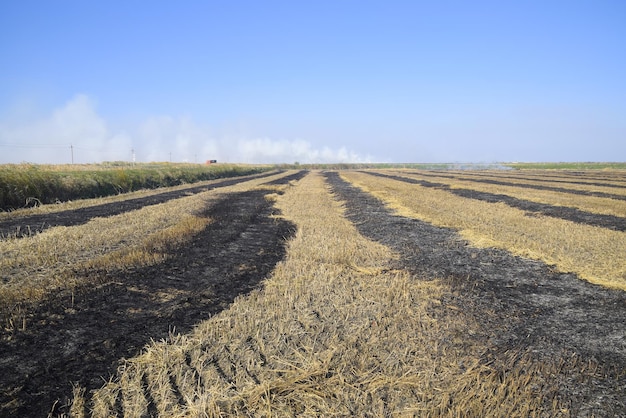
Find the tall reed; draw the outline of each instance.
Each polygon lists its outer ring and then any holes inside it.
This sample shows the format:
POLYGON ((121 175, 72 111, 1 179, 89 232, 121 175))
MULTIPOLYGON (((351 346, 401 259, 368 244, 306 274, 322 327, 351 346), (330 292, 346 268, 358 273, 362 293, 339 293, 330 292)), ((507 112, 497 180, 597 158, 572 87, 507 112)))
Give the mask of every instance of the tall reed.
POLYGON ((108 196, 138 190, 172 186, 219 178, 248 175, 272 169, 272 166, 258 166, 223 164, 210 165, 186 164, 164 164, 159 164, 112 167, 99 165, 81 166, 43 166, 31 164, 7 165, 0 166, 0 210, 12 210, 24 207, 80 199, 108 196))

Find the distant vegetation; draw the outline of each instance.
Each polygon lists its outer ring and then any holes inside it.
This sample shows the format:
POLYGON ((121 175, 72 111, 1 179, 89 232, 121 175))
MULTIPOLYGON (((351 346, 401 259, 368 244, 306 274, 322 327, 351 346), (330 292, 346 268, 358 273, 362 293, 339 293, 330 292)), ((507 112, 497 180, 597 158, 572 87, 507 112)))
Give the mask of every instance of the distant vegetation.
POLYGON ((143 189, 151 189, 220 178, 247 175, 276 168, 287 169, 368 169, 405 168, 427 170, 493 170, 556 169, 575 170, 598 169, 626 169, 626 162, 604 163, 474 163, 367 163, 305 164, 257 165, 215 164, 206 165, 192 164, 153 163, 149 164, 130 164, 126 162, 108 162, 100 164, 78 165, 52 165, 16 164, 0 165, 0 210, 11 210, 31 206, 73 200, 107 196, 143 189))
POLYGON ((317 169, 332 170, 355 169, 384 169, 391 168, 393 169, 404 168, 426 170, 484 170, 489 169, 494 170, 501 169, 510 170, 510 165, 498 163, 324 163, 302 164, 296 162, 292 164, 282 164, 277 167, 288 169, 317 169))
POLYGON ((301 164, 296 162, 292 164, 284 164, 280 165, 281 168, 296 169, 327 169, 331 170, 352 169, 382 169, 391 168, 393 169, 404 168, 426 170, 493 170, 552 169, 575 170, 602 169, 626 169, 626 162, 573 162, 521 163, 516 162, 512 163, 499 162, 489 163, 469 163, 465 162, 445 163, 345 163, 323 164, 301 164))
POLYGON ((221 178, 247 175, 269 170, 275 167, 245 165, 223 164, 202 165, 196 164, 173 164, 169 163, 151 164, 139 164, 117 163, 113 162, 94 165, 53 165, 13 164, 0 166, 0 210, 12 210, 28 206, 72 200, 108 196, 143 189, 150 189, 221 178))

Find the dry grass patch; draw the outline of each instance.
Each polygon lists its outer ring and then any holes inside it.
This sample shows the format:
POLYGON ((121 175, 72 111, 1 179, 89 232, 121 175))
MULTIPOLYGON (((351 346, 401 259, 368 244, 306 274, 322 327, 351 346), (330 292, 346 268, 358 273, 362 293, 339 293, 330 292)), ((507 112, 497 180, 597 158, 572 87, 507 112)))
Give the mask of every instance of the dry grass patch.
POLYGON ((70 227, 54 227, 31 237, 0 240, 0 317, 8 328, 24 325, 21 317, 27 310, 54 290, 72 289, 98 279, 97 271, 115 270, 150 265, 160 262, 168 255, 168 250, 184 242, 206 227, 210 220, 200 215, 212 202, 224 194, 248 190, 261 186, 266 182, 291 174, 287 172, 268 177, 256 179, 174 200, 106 218, 95 218, 86 224, 70 227))
MULTIPOLYGON (((622 170, 587 170, 583 173, 576 174, 571 172, 559 170, 526 170, 520 171, 516 170, 508 171, 483 171, 473 174, 478 177, 487 176, 499 177, 505 179, 513 177, 520 178, 526 178, 530 180, 555 180, 559 182, 565 182, 596 183, 601 182, 610 185, 614 185, 626 187, 626 171, 622 170)), ((453 174, 463 175, 468 174, 467 171, 449 171, 453 174)))
POLYGON ((554 399, 549 376, 559 372, 557 367, 533 363, 523 356, 513 355, 499 366, 483 364, 480 357, 486 348, 473 336, 479 326, 459 311, 443 307, 440 302, 442 295, 450 290, 439 282, 416 280, 403 271, 388 270, 393 255, 389 249, 366 239, 344 218, 341 204, 332 198, 321 176, 314 172, 276 199, 284 217, 297 224, 298 232, 289 243, 287 258, 278 265, 263 289, 237 299, 229 309, 202 323, 189 335, 171 335, 169 340, 151 344, 143 354, 127 361, 116 377, 89 397, 76 387, 72 416, 110 417, 114 416, 137 417, 153 414, 170 417, 273 416, 405 416, 448 417, 473 416, 558 416, 568 414, 554 399))
POLYGON ((534 202, 558 206, 562 206, 575 208, 592 213, 612 215, 622 217, 626 217, 626 201, 613 199, 546 190, 542 190, 527 188, 521 185, 518 187, 481 183, 459 177, 460 178, 451 179, 447 177, 432 177, 430 174, 427 178, 418 174, 399 171, 395 173, 408 178, 430 181, 434 181, 448 185, 452 188, 461 188, 496 194, 501 194, 534 202))
POLYGON ((44 204, 33 207, 0 212, 0 221, 17 217, 24 217, 28 216, 48 214, 94 206, 110 203, 123 201, 127 199, 147 197, 167 191, 182 190, 200 185, 196 184, 191 185, 187 184, 185 185, 175 186, 166 188, 142 190, 110 196, 90 199, 83 199, 57 203, 55 204, 44 204))
MULTIPOLYGON (((147 189, 110 196, 90 199, 84 199, 41 205, 35 207, 19 209, 11 211, 0 211, 0 221, 17 217, 23 217, 37 215, 50 214, 65 211, 72 210, 101 205, 109 203, 119 202, 130 199, 136 199, 155 195, 173 191, 195 188, 206 185, 207 186, 231 179, 227 177, 169 187, 162 187, 155 189, 147 189)), ((256 183, 260 180, 269 181, 266 179, 279 178, 287 174, 285 173, 278 173, 274 175, 251 180, 256 183)))
POLYGON ((145 265, 160 261, 165 255, 163 249, 165 241, 174 239, 179 241, 205 227, 210 220, 198 216, 199 212, 206 207, 208 196, 201 194, 106 218, 96 218, 83 225, 72 227, 56 227, 31 237, 0 241, 0 275, 3 279, 0 289, 0 298, 3 316, 9 319, 20 312, 23 305, 34 304, 55 289, 70 289, 83 284, 89 269, 96 268, 104 270, 145 265))
POLYGON ((626 290, 626 237, 625 233, 549 217, 538 216, 534 217, 527 216, 524 211, 510 207, 502 203, 490 203, 456 196, 448 192, 355 172, 343 172, 342 177, 385 202, 403 216, 415 217, 437 225, 459 230, 462 236, 477 246, 502 248, 521 256, 540 260, 557 266, 561 271, 572 272, 591 282, 618 289, 626 290))
MULTIPOLYGON (((615 184, 624 188, 606 186, 606 187, 595 184, 578 184, 584 179, 576 178, 568 178, 561 180, 549 178, 520 178, 519 172, 501 172, 486 174, 480 173, 474 173, 467 171, 465 172, 453 172, 449 173, 459 178, 474 179, 479 179, 505 181, 509 183, 525 184, 548 187, 566 188, 572 190, 600 192, 617 195, 626 195, 626 187, 621 183, 615 184), (572 182, 563 182, 563 180, 572 182)), ((600 181, 590 181, 590 183, 597 183, 600 181)), ((607 185, 613 183, 605 182, 607 185)))

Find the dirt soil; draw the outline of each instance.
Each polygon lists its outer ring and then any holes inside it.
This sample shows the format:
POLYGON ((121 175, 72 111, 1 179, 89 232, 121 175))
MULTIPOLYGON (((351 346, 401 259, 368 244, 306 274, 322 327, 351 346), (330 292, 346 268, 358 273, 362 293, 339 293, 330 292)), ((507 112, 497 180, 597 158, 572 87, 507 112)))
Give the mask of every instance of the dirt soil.
POLYGON ((225 179, 197 186, 191 186, 187 188, 159 193, 151 196, 130 199, 77 209, 45 214, 29 215, 12 218, 0 221, 0 237, 25 237, 41 232, 48 228, 59 226, 74 226, 83 224, 96 217, 109 217, 148 206, 163 203, 171 200, 221 187, 229 186, 255 178, 265 177, 277 173, 273 171, 252 175, 225 179))
POLYGON ((626 218, 611 215, 597 214, 569 207, 544 204, 516 198, 508 195, 484 192, 468 189, 454 188, 442 183, 436 183, 393 175, 368 172, 369 174, 414 184, 418 184, 424 187, 431 187, 447 191, 458 196, 472 199, 485 201, 493 203, 502 202, 509 206, 523 210, 527 212, 530 217, 534 214, 548 216, 567 220, 578 223, 601 227, 618 231, 626 231, 626 218))
MULTIPOLYGON (((265 198, 267 191, 258 190, 230 194, 208 207, 203 215, 215 220, 182 248, 176 248, 170 259, 160 265, 109 276, 105 283, 95 288, 83 289, 74 298, 64 293, 53 294, 32 313, 27 330, 0 334, 0 416, 44 417, 51 412, 55 414, 66 412, 74 381, 89 390, 101 387, 116 371, 123 359, 136 356, 147 343, 167 337, 170 332, 185 333, 198 323, 228 307, 234 298, 255 288, 273 269, 276 263, 284 257, 286 240, 296 231, 294 225, 270 216, 277 212, 265 198)), ((106 205, 110 212, 99 206, 97 217, 120 212, 116 205, 106 205)), ((280 184, 302 177, 306 172, 299 172, 267 184, 280 184)), ((154 201, 154 196, 122 206, 137 208, 154 201)), ((85 222, 87 212, 79 210, 76 215, 76 222, 85 222)))
POLYGON ((626 417, 626 292, 611 290, 583 281, 573 274, 557 272, 553 267, 540 262, 513 256, 503 250, 473 248, 453 230, 436 227, 421 221, 393 215, 382 202, 343 181, 335 171, 325 174, 338 198, 345 201, 348 217, 363 235, 390 247, 398 253, 398 268, 407 269, 420 279, 442 279, 451 284, 454 291, 443 303, 452 306, 473 317, 481 324, 482 331, 470 338, 480 338, 492 348, 485 355, 484 362, 495 362, 513 352, 530 352, 537 361, 566 359, 563 373, 557 377, 560 398, 569 403, 572 416, 626 417))

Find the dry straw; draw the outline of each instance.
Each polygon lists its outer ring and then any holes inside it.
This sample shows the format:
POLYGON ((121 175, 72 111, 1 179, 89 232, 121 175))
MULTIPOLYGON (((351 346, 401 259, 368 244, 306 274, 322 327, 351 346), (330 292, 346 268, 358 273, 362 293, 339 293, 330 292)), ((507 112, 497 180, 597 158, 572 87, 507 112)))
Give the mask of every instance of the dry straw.
POLYGON ((56 290, 70 290, 98 279, 93 269, 101 271, 121 269, 158 263, 168 256, 168 248, 179 245, 204 228, 211 220, 199 215, 216 199, 226 193, 248 190, 291 173, 287 172, 264 178, 260 178, 146 207, 106 218, 95 218, 83 225, 71 227, 55 227, 30 237, 0 240, 0 317, 9 328, 21 325, 23 312, 56 290))
MULTIPOLYGON (((181 191, 187 189, 196 188, 200 186, 210 186, 213 184, 223 182, 226 178, 217 178, 219 179, 196 182, 189 184, 182 184, 177 186, 165 187, 161 187, 154 189, 143 189, 131 192, 118 194, 110 196, 85 199, 70 200, 65 202, 58 202, 54 204, 49 204, 39 205, 34 207, 18 209, 10 211, 0 211, 0 221, 7 219, 16 218, 55 213, 89 207, 116 202, 121 202, 128 199, 136 199, 155 195, 173 191, 181 191)), ((268 177, 264 177, 264 181, 268 181, 268 177)), ((278 174, 279 177, 285 174, 278 174)), ((272 178, 277 177, 274 174, 272 178)))
POLYGON ((525 170, 521 171, 517 170, 503 171, 502 170, 494 171, 489 170, 479 173, 464 171, 450 171, 447 173, 462 176, 466 176, 474 178, 481 178, 490 177, 494 179, 498 179, 521 182, 528 181, 549 181, 563 185, 567 188, 567 183, 574 184, 586 183, 591 187, 595 187, 594 183, 601 183, 607 185, 626 187, 626 170, 612 170, 608 169, 600 170, 595 170, 589 169, 577 173, 558 169, 554 170, 525 170))
POLYGON ((623 180, 626 172, 616 173, 617 179, 613 180, 587 180, 578 176, 577 177, 567 176, 557 178, 544 176, 545 177, 536 176, 534 177, 526 176, 515 171, 504 172, 500 171, 496 172, 478 173, 474 173, 470 171, 464 171, 460 172, 448 172, 459 178, 474 179, 485 179, 503 181, 509 183, 525 184, 536 186, 543 186, 582 191, 592 191, 626 196, 626 185, 623 180))
MULTIPOLYGON (((410 178, 431 181, 448 185, 452 188, 461 188, 497 194, 501 194, 534 202, 558 206, 572 207, 592 213, 612 215, 622 217, 626 217, 626 201, 602 197, 589 196, 577 194, 547 190, 541 190, 524 187, 521 183, 520 186, 508 186, 476 182, 461 176, 451 179, 448 177, 433 177, 430 172, 428 177, 420 176, 419 174, 399 172, 398 174, 410 178)), ((586 190, 592 190, 592 187, 586 190)))
POLYGON ((517 357, 501 367, 481 363, 481 355, 487 348, 475 337, 478 325, 461 312, 443 307, 439 300, 449 290, 439 282, 416 280, 403 271, 388 270, 393 255, 389 249, 366 239, 344 218, 341 204, 333 199, 319 174, 313 172, 281 196, 272 196, 285 217, 298 225, 298 233, 289 243, 287 257, 277 267, 262 289, 236 299, 229 309, 198 325, 194 331, 186 335, 172 335, 168 340, 151 344, 142 355, 128 360, 111 381, 88 397, 78 386, 74 391, 73 416, 109 417, 113 416, 140 417, 151 413, 169 417, 273 416, 402 416, 455 417, 568 415, 555 400, 548 379, 558 370, 517 357))
POLYGON ((492 203, 459 197, 449 192, 389 179, 384 179, 363 173, 343 172, 342 177, 381 199, 402 215, 421 219, 439 226, 457 229, 463 237, 477 246, 502 248, 521 256, 541 260, 565 272, 573 272, 590 282, 613 288, 626 290, 626 233, 543 216, 529 217, 524 211, 510 207, 502 203, 492 203))

